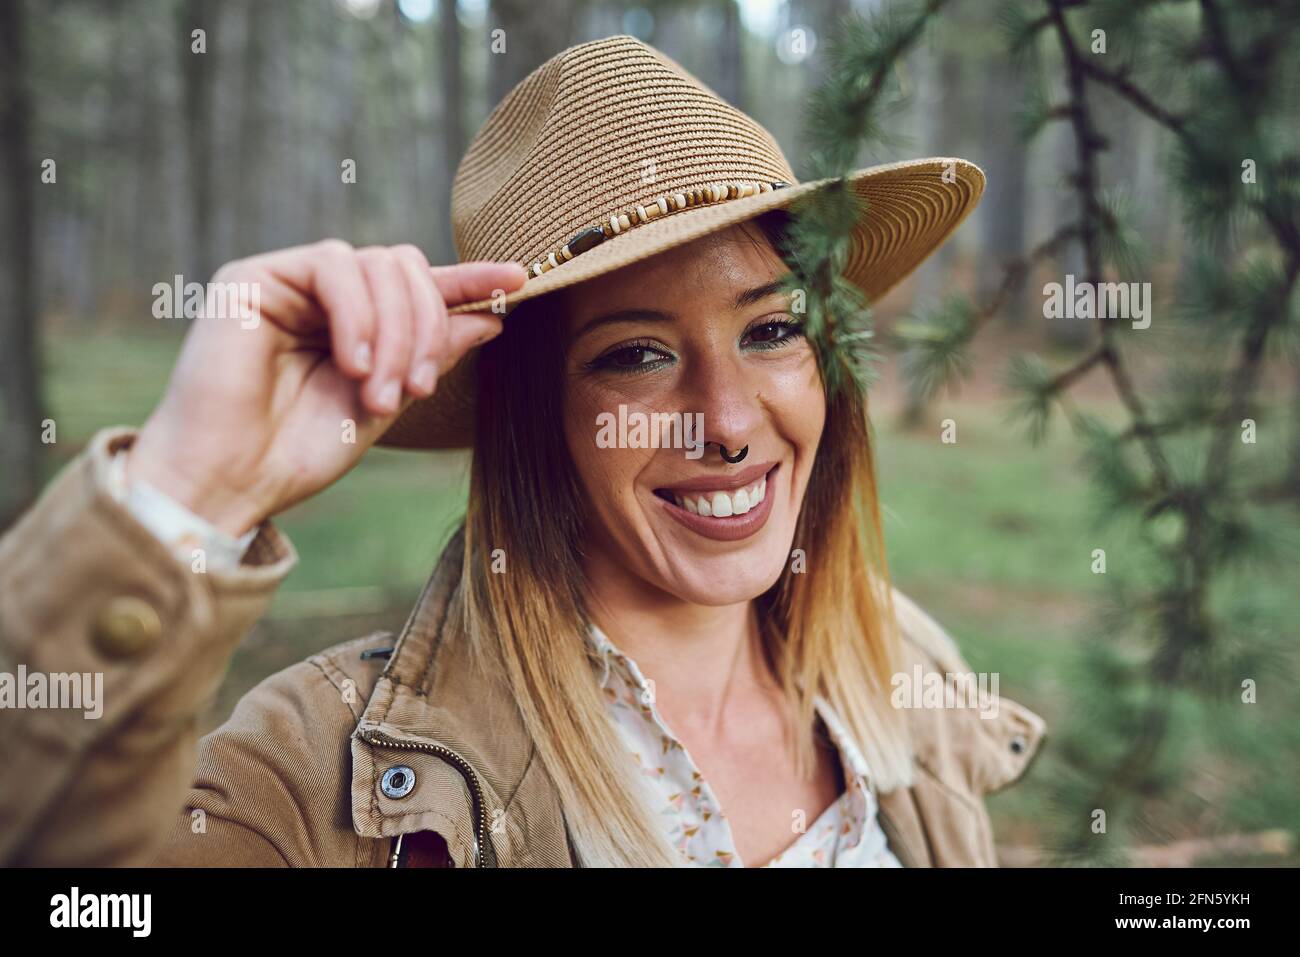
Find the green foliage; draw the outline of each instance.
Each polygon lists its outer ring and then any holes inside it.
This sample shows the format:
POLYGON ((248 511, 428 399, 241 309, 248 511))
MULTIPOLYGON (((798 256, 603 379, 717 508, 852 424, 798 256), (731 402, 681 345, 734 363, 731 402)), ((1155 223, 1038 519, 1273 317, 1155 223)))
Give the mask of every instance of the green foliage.
POLYGON ((1136 461, 1136 456, 1130 445, 1098 419, 1082 414, 1077 421, 1077 431, 1083 446, 1082 462, 1089 476, 1097 515, 1102 522, 1110 522, 1120 518, 1135 519, 1151 502, 1150 481, 1136 461))
POLYGON ((789 292, 803 294, 805 303, 804 330, 813 347, 831 393, 850 384, 864 390, 870 385, 873 367, 871 312, 860 290, 842 277, 842 270, 852 232, 859 214, 857 198, 839 181, 806 199, 791 224, 788 236, 787 257, 792 269, 786 282, 789 292))
POLYGON ((1098 244, 1102 262, 1113 267, 1117 279, 1128 281, 1147 273, 1149 266, 1149 252, 1145 241, 1135 226, 1136 214, 1134 198, 1125 188, 1102 190, 1097 197, 1098 202, 1100 225, 1098 244))
POLYGON ((884 122, 902 102, 894 64, 921 39, 928 21, 944 0, 929 0, 924 4, 897 3, 866 20, 851 16, 842 21, 840 35, 831 46, 829 78, 813 96, 810 109, 811 164, 816 176, 836 179, 832 185, 809 196, 796 206, 787 252, 791 267, 788 289, 802 293, 806 301, 805 332, 813 346, 830 392, 849 386, 866 391, 873 378, 871 312, 863 294, 841 276, 856 224, 866 211, 843 177, 852 171, 864 146, 877 146, 889 140, 884 122))
POLYGON ((812 148, 812 168, 818 177, 842 176, 854 167, 863 148, 896 142, 886 122, 904 103, 895 65, 912 47, 921 42, 932 15, 945 5, 946 0, 906 1, 887 5, 867 17, 849 16, 840 21, 839 34, 832 42, 829 53, 829 67, 825 81, 811 98, 808 135, 812 148))
POLYGON ((1025 95, 1022 103, 1015 116, 1015 123, 1017 134, 1027 144, 1033 141, 1058 115, 1049 91, 1045 84, 1035 77, 1027 82, 1025 95))
POLYGON ((1156 416, 1171 433, 1191 428, 1212 426, 1222 410, 1221 396, 1225 383, 1223 370, 1219 367, 1178 362, 1167 371, 1164 389, 1155 398, 1154 407, 1156 416))
MULTIPOLYGON (((1098 321, 1098 345, 1073 364, 1061 367, 1033 354, 1016 355, 1007 366, 1012 415, 1034 445, 1046 440, 1054 407, 1061 406, 1074 426, 1101 527, 1128 528, 1145 557, 1139 574, 1110 579, 1110 600, 1071 680, 1079 719, 1061 743, 1067 766, 1059 781, 1059 855, 1080 864, 1116 858, 1116 842, 1097 842, 1085 823, 1091 807, 1119 813, 1143 796, 1171 788, 1182 773, 1184 742, 1178 733, 1194 693, 1226 695, 1239 676, 1277 663, 1270 639, 1249 628, 1249 615, 1222 613, 1224 585, 1271 562, 1294 562, 1296 534, 1254 490, 1262 472, 1287 468, 1239 439, 1243 419, 1258 414, 1255 396, 1265 355, 1296 355, 1300 242, 1300 164, 1291 109, 1297 78, 1285 59, 1300 35, 1300 6, 1278 3, 1171 5, 1150 0, 1013 0, 1000 7, 999 22, 1008 57, 1028 72, 1018 126, 1026 142, 1061 121, 1075 138, 1077 165, 1067 180, 1082 212, 1081 227, 1071 237, 1096 281, 1140 281, 1152 268, 1137 222, 1134 196, 1105 184, 1098 157, 1109 145, 1098 124, 1099 103, 1119 99, 1166 133, 1172 180, 1188 233, 1203 251, 1178 290, 1175 327, 1137 332, 1112 318, 1098 321), (1129 421, 1118 427, 1072 410, 1065 394, 1094 366, 1112 379, 1129 421), (1159 387, 1138 387, 1130 368, 1134 354, 1157 359, 1176 338, 1180 349, 1159 387), (1090 47, 1097 29, 1107 31, 1104 57, 1090 47)), ((859 110, 893 95, 891 63, 923 28, 913 18, 935 12, 910 5, 888 5, 869 36, 858 27, 847 34, 836 64, 854 73, 834 81, 817 115, 828 138, 819 155, 844 164, 860 153, 863 141, 885 133, 879 112, 859 110)), ((970 342, 1006 296, 1001 293, 983 305, 960 296, 898 322, 895 337, 911 395, 929 399, 968 373, 970 342)), ((1138 814, 1119 826, 1127 837, 1156 833, 1138 814)), ((1031 275, 1032 262, 1015 267, 1007 281, 1031 275)), ((809 236, 806 244, 830 264, 831 254, 809 236)))
POLYGON ((930 398, 940 390, 969 375, 971 369, 968 347, 976 331, 976 315, 973 303, 964 296, 951 296, 928 314, 907 316, 897 322, 893 331, 896 342, 903 350, 903 366, 905 375, 917 394, 923 398, 930 398))
POLYGON ((1013 395, 1012 419, 1024 425, 1027 436, 1033 445, 1039 445, 1046 436, 1050 423, 1051 408, 1055 393, 1053 373, 1045 361, 1035 354, 1022 353, 1013 357, 1008 367, 1007 384, 1013 395))

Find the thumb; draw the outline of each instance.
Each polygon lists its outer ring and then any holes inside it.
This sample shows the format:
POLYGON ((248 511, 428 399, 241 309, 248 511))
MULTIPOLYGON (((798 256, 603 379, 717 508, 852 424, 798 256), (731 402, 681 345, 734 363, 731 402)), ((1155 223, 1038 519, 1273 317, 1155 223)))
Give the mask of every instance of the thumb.
POLYGON ((489 313, 462 313, 450 315, 449 344, 450 361, 453 366, 471 349, 499 335, 503 328, 502 317, 489 313))

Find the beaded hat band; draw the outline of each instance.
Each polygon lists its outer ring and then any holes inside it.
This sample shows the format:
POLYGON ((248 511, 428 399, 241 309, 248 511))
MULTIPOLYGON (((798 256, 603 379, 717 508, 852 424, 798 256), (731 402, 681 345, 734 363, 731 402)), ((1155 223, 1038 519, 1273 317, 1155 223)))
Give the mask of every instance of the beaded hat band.
MULTIPOLYGON (((619 36, 574 46, 556 55, 524 79, 497 105, 471 142, 453 181, 451 219, 459 260, 516 260, 529 272, 528 282, 502 300, 507 313, 521 302, 601 276, 778 208, 786 208, 830 181, 799 183, 778 144, 760 124, 725 102, 671 59, 633 37, 619 36)), ((956 158, 931 158, 868 168, 847 178, 866 211, 854 233, 844 272, 872 301, 880 298, 933 252, 974 208, 983 190, 984 176, 977 166, 956 158)), ((418 448, 462 448, 472 444, 476 385, 473 353, 440 379, 434 396, 411 405, 380 440, 383 445, 418 448)), ((453 308, 452 312, 483 312, 503 303, 486 300, 453 308)))
POLYGON ((673 212, 729 199, 744 198, 791 185, 783 181, 771 182, 752 182, 713 183, 700 188, 658 196, 623 212, 611 214, 606 223, 584 230, 557 250, 552 250, 529 266, 529 278, 537 277, 595 246, 606 239, 623 233, 637 225, 646 223, 673 212))

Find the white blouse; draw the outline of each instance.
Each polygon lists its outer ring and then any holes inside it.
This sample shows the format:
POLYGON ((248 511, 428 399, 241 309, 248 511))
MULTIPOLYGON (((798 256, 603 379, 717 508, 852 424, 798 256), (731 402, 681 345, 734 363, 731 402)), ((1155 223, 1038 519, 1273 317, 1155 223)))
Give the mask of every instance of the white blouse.
MULTIPOLYGON (((711 789, 686 750, 661 717, 649 691, 650 686, 635 662, 621 652, 594 623, 589 634, 604 668, 598 668, 600 685, 605 693, 616 728, 643 772, 660 807, 670 840, 689 865, 719 867, 743 867, 728 822, 711 789)), ((826 701, 819 696, 814 703, 838 750, 847 784, 845 792, 800 834, 792 820, 793 843, 764 866, 773 867, 902 867, 890 850, 877 818, 876 798, 867 763, 826 701)))

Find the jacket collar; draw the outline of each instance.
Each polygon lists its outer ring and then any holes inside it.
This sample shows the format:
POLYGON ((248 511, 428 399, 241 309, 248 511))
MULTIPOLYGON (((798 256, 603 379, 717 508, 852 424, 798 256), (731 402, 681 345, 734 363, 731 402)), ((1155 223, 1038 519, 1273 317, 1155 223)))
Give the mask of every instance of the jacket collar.
POLYGON ((498 671, 475 659, 461 620, 460 578, 464 551, 462 531, 448 545, 407 622, 352 736, 352 809, 354 830, 363 836, 380 838, 428 830, 441 833, 456 866, 569 865, 570 861, 558 800, 542 779, 546 776, 514 702, 498 671), (415 774, 415 787, 405 795, 384 788, 383 773, 400 765, 415 774))
MULTIPOLYGON (((351 738, 353 828, 362 837, 381 838, 432 830, 443 836, 455 866, 569 866, 573 863, 559 802, 500 672, 474 659, 461 619, 460 579, 464 552, 463 531, 458 531, 444 552, 404 627, 351 738), (415 787, 405 794, 384 784, 385 772, 401 767, 415 774, 415 787)), ((917 774, 934 786, 929 793, 952 799, 948 814, 982 816, 981 796, 1005 786, 1024 774, 1046 732, 1042 719, 1019 704, 1001 697, 996 718, 981 718, 972 711, 909 710, 917 774)), ((880 795, 880 816, 892 848, 906 867, 945 862, 934 848, 933 822, 924 820, 925 795, 916 796, 915 787, 880 795)), ((904 598, 900 614, 905 667, 942 671, 968 671, 955 649, 910 619, 918 610, 904 598)))

